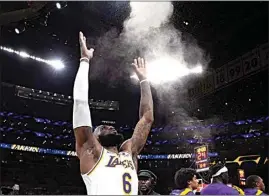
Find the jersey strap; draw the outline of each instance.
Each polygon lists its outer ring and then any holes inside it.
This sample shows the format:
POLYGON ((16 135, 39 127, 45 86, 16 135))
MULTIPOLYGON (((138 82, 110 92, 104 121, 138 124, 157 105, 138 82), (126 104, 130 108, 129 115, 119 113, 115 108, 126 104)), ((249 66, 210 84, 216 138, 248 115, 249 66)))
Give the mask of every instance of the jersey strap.
POLYGON ((261 195, 263 192, 261 190, 257 190, 256 196, 257 195, 261 195))
POLYGON ((180 195, 186 195, 193 190, 190 190, 192 189, 186 188, 185 190, 180 193, 180 195))
POLYGON ((245 195, 244 191, 240 188, 234 185, 231 187, 233 188, 237 191, 239 191, 237 192, 241 195, 245 195))

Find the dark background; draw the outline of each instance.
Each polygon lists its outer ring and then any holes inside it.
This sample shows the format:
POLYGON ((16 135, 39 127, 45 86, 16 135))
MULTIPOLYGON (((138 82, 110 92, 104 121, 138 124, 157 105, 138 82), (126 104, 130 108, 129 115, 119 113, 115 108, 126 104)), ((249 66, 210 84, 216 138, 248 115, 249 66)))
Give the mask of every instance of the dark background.
MULTIPOLYGON (((40 16, 27 20, 27 29, 20 35, 15 34, 14 29, 19 23, 10 23, 1 27, 0 45, 19 50, 24 50, 31 54, 47 59, 59 57, 64 60, 67 69, 57 72, 44 64, 0 51, 1 74, 2 82, 68 95, 72 95, 73 84, 79 61, 78 34, 80 30, 84 32, 91 46, 96 45, 96 40, 112 28, 117 28, 120 32, 124 19, 128 16, 130 9, 128 2, 69 2, 64 9, 56 10, 54 2, 48 2, 40 16), (42 17, 50 11, 46 26, 41 25, 42 17)), ((183 34, 187 38, 195 38, 199 46, 205 50, 210 59, 209 68, 215 69, 245 53, 261 44, 268 42, 268 2, 173 2, 174 6, 173 23, 183 34), (189 26, 184 25, 183 21, 189 21, 189 26)), ((58 194, 76 194, 85 193, 84 185, 79 174, 78 160, 74 158, 66 159, 50 155, 43 156, 39 154, 6 150, 1 149, 1 185, 10 186, 16 182, 20 184, 22 188, 30 193, 33 188, 40 187, 45 189, 33 193, 58 194)), ((225 122, 264 116, 268 116, 268 69, 205 97, 199 100, 199 113, 197 109, 187 112, 198 119, 207 119, 213 116, 217 116, 225 122)), ((117 128, 128 125, 129 129, 123 133, 128 139, 138 118, 139 87, 131 82, 129 78, 130 74, 127 69, 120 71, 122 78, 111 84, 106 78, 106 72, 99 77, 90 79, 90 98, 106 100, 115 100, 120 102, 120 111, 92 110, 94 124, 98 124, 102 120, 116 120, 117 128)), ((212 134, 213 142, 209 142, 210 150, 221 153, 219 159, 233 160, 238 156, 245 154, 261 154, 263 161, 268 155, 268 120, 262 124, 237 127, 219 128, 217 133, 212 134), (234 133, 247 134, 251 129, 256 129, 261 132, 261 136, 252 138, 232 137, 234 133), (216 140, 221 135, 222 139, 216 140)), ((14 87, 1 86, 2 111, 13 112, 38 117, 71 122, 72 112, 72 105, 62 106, 24 99, 16 97, 14 87)), ((17 131, 22 129, 19 125, 14 127, 14 131, 1 135, 1 142, 29 145, 51 148, 74 150, 74 140, 72 132, 63 132, 63 128, 51 126, 47 129, 30 120, 21 122, 30 124, 28 128, 34 131, 53 133, 54 139, 37 138, 34 134, 29 133, 22 135, 17 131), (69 138, 57 141, 56 136, 67 134, 69 138)), ((148 168, 154 171, 159 177, 157 191, 168 194, 168 187, 173 187, 173 175, 177 168, 194 166, 192 160, 140 160, 139 168, 143 169, 148 168)), ((186 132, 164 133, 152 133, 148 139, 153 142, 145 147, 143 154, 182 153, 193 152, 193 148, 199 144, 190 144, 185 141, 175 144, 158 145, 155 141, 164 140, 171 140, 186 132)), ((263 177, 267 187, 268 183, 268 166, 260 163, 256 165, 251 163, 240 166, 246 169, 246 175, 257 174, 263 177)), ((22 9, 31 7, 25 2, 1 2, 1 13, 22 9)), ((166 119, 172 111, 166 110, 156 114, 154 127, 167 126, 166 119)), ((236 184, 236 166, 231 166, 232 183, 236 184)), ((9 126, 13 122, 12 118, 4 117, 1 122, 5 126, 9 126)), ((95 58, 103 58, 96 47, 95 58)), ((153 89, 154 100, 156 98, 156 89, 153 89)), ((104 62, 108 65, 112 64, 117 67, 113 62, 104 62)))

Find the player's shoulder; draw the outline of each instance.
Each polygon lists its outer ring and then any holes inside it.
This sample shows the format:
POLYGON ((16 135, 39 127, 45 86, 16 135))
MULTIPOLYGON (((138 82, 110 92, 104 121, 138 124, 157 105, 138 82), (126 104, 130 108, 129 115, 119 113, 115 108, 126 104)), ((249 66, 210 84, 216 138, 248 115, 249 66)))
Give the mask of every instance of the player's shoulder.
POLYGON ((225 187, 227 194, 235 195, 239 195, 240 193, 239 194, 239 189, 236 189, 236 187, 231 186, 233 187, 228 186, 226 187, 225 187))

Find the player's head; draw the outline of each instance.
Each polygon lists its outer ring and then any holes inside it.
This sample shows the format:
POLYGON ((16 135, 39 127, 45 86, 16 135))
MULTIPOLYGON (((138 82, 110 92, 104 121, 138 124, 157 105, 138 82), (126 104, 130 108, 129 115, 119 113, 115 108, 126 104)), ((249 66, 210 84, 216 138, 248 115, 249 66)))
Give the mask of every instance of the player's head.
POLYGON ((220 182, 226 184, 228 184, 229 179, 228 170, 226 166, 225 168, 225 164, 221 163, 218 163, 214 165, 210 168, 211 178, 211 182, 216 183, 216 182, 220 182))
POLYGON ((122 134, 119 134, 113 126, 105 125, 101 125, 95 128, 97 129, 94 130, 94 134, 97 138, 101 145, 105 147, 117 147, 122 143, 123 139, 123 138, 122 134))
POLYGON ((265 186, 263 182, 263 179, 260 177, 256 175, 253 175, 249 176, 246 180, 246 187, 251 188, 257 188, 262 191, 266 190, 265 189, 265 186))
POLYGON ((138 172, 139 186, 139 191, 145 193, 150 193, 153 189, 156 184, 157 180, 157 176, 152 172, 148 170, 141 170, 138 172))
POLYGON ((181 169, 177 171, 174 178, 175 182, 176 185, 178 189, 192 188, 190 189, 195 190, 198 188, 198 182, 195 170, 190 168, 181 168, 181 169))

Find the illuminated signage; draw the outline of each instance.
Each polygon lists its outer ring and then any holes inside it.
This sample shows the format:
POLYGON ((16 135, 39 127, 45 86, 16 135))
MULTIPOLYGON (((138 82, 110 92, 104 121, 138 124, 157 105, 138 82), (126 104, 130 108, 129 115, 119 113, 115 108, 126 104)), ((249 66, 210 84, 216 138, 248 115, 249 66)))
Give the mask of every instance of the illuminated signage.
POLYGON ((200 172, 205 171, 209 169, 209 161, 208 150, 208 146, 206 145, 202 145, 204 146, 200 146, 194 149, 195 159, 196 166, 197 170, 195 171, 200 172))

